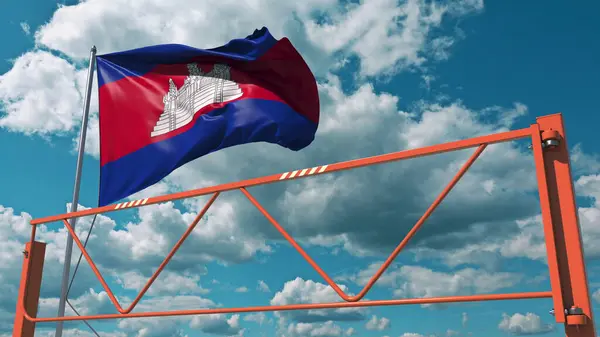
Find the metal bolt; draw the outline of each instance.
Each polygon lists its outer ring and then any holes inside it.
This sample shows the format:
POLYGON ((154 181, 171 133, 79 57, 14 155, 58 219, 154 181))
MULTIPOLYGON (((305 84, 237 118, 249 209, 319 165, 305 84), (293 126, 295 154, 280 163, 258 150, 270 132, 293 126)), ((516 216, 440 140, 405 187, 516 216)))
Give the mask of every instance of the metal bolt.
POLYGON ((568 310, 569 314, 574 315, 583 314, 583 310, 581 308, 574 306, 573 306, 568 310))
POLYGON ((549 129, 542 132, 541 135, 542 144, 544 148, 551 148, 559 146, 561 138, 560 134, 555 130, 551 129, 549 129))
POLYGON ((544 142, 545 147, 553 147, 558 146, 560 142, 556 139, 549 139, 544 142))

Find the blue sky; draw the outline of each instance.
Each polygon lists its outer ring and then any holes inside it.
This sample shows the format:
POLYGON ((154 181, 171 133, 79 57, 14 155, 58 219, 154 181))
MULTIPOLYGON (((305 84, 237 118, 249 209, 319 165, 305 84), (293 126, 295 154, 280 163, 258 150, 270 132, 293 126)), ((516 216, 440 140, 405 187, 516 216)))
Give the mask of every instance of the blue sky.
MULTIPOLYGON (((256 28, 267 26, 276 38, 288 36, 318 76, 321 102, 321 123, 314 143, 298 154, 269 144, 252 144, 224 150, 196 160, 135 197, 150 196, 518 128, 527 127, 539 116, 563 111, 571 153, 594 312, 600 312, 600 159, 594 136, 600 117, 596 110, 599 48, 594 44, 600 23, 592 17, 600 8, 590 1, 572 7, 563 2, 490 2, 471 0, 448 2, 374 0, 358 2, 312 0, 301 3, 262 0, 247 4, 224 1, 186 2, 92 0, 80 2, 10 1, 0 13, 4 42, 0 54, 0 174, 5 177, 0 194, 0 236, 5 243, 0 250, 0 336, 10 336, 21 264, 21 253, 30 219, 64 212, 71 201, 87 54, 94 43, 100 54, 152 44, 178 42, 206 49, 249 34, 256 28)), ((533 163, 527 144, 519 143, 490 146, 381 281, 366 297, 372 299, 549 290, 533 163)), ((461 152, 249 190, 303 245, 321 266, 350 292, 358 293, 378 263, 382 262, 471 152, 461 152)), ((229 192, 220 198, 155 286, 138 311, 184 308, 337 301, 336 296, 303 259, 274 233, 266 220, 239 193, 229 192)), ((552 323, 550 299, 448 305, 444 307, 403 306, 341 312, 235 315, 189 318, 90 322, 104 336, 363 336, 372 337, 562 335, 562 326, 552 323)), ((129 303, 205 201, 201 199, 99 216, 90 243, 90 251, 124 306, 129 303)), ((48 244, 40 310, 43 316, 55 316, 66 233, 55 223, 37 236, 48 244)), ((82 207, 96 206, 98 189, 97 97, 93 97, 80 200, 82 207)), ((70 298, 80 312, 115 312, 87 265, 83 262, 70 298)), ((65 336, 93 336, 84 324, 66 324, 65 336)), ((39 324, 35 336, 53 336, 54 324, 39 324)), ((83 219, 78 226, 84 236, 92 220, 83 219)))

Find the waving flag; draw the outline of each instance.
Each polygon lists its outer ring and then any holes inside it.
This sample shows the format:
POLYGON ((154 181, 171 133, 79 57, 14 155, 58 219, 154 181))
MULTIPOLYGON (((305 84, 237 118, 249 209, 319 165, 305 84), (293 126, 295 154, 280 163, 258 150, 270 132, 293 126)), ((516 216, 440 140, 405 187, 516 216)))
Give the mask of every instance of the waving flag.
POLYGON ((221 47, 205 50, 174 44, 154 46, 97 56, 99 92, 100 148, 100 188, 99 205, 103 206, 126 197, 157 182, 182 165, 199 157, 224 148, 252 142, 269 142, 297 151, 306 147, 313 141, 319 123, 319 101, 315 78, 303 59, 286 37, 276 41, 265 27, 244 39, 236 39, 221 47))

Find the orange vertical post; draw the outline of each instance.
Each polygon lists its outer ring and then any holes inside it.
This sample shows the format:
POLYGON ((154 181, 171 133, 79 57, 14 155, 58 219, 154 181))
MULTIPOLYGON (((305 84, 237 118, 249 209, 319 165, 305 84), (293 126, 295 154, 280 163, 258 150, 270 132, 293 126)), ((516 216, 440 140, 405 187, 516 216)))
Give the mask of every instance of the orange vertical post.
POLYGON ((45 253, 46 243, 35 241, 26 243, 24 254, 24 258, 21 278, 13 330, 13 337, 34 337, 35 323, 27 320, 24 315, 23 309, 24 309, 33 317, 37 316, 38 303, 39 299, 45 253))
POLYGON ((575 198, 568 148, 562 115, 560 113, 537 118, 537 123, 532 126, 533 147, 539 188, 542 217, 547 248, 550 273, 554 304, 554 314, 558 323, 564 323, 565 332, 567 337, 596 337, 585 266, 579 221, 575 198))

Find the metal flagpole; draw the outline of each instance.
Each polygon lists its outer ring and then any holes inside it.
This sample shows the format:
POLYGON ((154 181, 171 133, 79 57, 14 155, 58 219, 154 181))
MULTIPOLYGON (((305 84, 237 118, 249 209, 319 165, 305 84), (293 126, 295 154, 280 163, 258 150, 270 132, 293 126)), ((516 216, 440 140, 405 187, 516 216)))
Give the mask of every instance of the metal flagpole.
MULTIPOLYGON (((92 46, 90 56, 85 96, 84 95, 83 115, 80 134, 75 179, 72 202, 71 211, 76 211, 78 206, 83 160, 85 145, 91 95, 96 56, 96 47, 92 46)), ((69 282, 71 257, 72 253, 73 241, 72 235, 68 234, 65 252, 64 265, 61 286, 61 295, 59 299, 58 317, 63 317, 65 312, 65 304, 69 282)), ((58 321, 56 328, 55 337, 62 337, 63 327, 63 321, 58 321)), ((71 218, 71 225, 74 228, 77 218, 71 218)))

